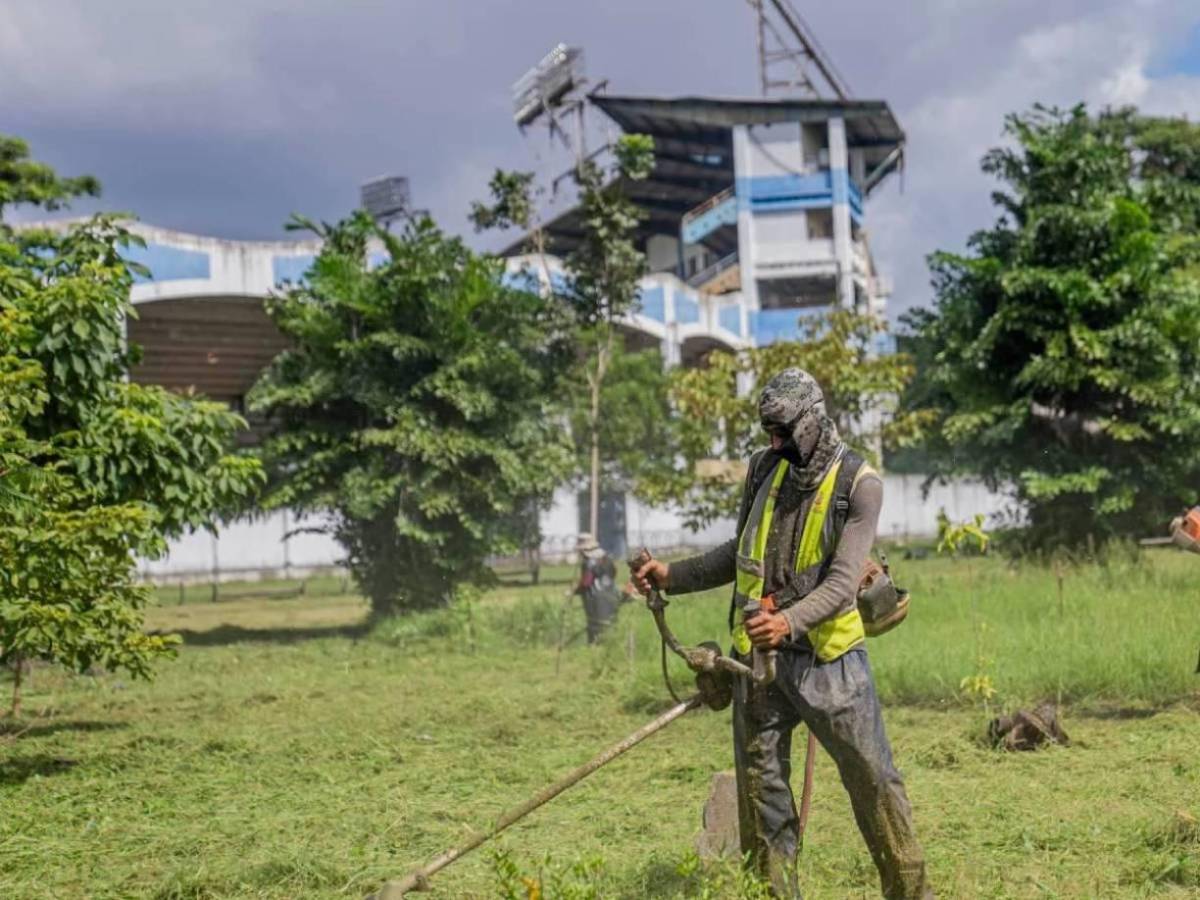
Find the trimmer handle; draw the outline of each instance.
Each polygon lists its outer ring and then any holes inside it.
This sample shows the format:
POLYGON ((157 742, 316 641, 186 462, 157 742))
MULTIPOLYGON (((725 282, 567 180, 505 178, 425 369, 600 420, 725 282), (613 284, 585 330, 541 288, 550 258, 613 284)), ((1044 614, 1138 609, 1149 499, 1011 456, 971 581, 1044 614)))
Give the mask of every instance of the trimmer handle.
MULTIPOLYGON (((756 684, 767 685, 774 681, 776 673, 777 652, 775 649, 763 650, 756 646, 751 650, 751 669, 753 673, 753 679, 756 684)), ((751 600, 742 607, 743 622, 747 621, 762 611, 774 612, 776 608, 774 596, 768 595, 759 600, 751 600)))
MULTIPOLYGON (((638 552, 629 557, 627 561, 631 576, 635 576, 639 569, 654 559, 647 547, 642 547, 638 552)), ((652 608, 656 605, 665 606, 667 601, 662 596, 657 585, 651 579, 650 589, 646 597, 647 605, 652 608)))
POLYGON ((637 570, 653 559, 652 555, 646 547, 642 547, 634 554, 629 557, 627 561, 631 574, 635 574, 637 570))

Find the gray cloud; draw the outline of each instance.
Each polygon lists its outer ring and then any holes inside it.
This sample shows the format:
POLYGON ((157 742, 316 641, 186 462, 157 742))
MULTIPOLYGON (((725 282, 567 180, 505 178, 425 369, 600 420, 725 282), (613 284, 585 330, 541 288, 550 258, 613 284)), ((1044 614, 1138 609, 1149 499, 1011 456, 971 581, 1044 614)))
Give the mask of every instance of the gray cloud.
MULTIPOLYGON (((416 200, 451 230, 466 231, 466 205, 483 194, 491 170, 549 160, 544 135, 521 139, 509 120, 509 83, 560 39, 586 47, 589 70, 623 93, 752 95, 756 88, 753 21, 742 0, 608 0, 511 0, 415 2, 245 0, 154 2, 142 0, 0 0, 0 120, 5 131, 30 139, 36 154, 67 173, 92 172, 105 184, 104 207, 129 210, 157 225, 234 237, 276 237, 292 210, 332 220, 353 206, 359 181, 388 171, 410 176, 416 200)), ((880 266, 896 276, 895 309, 928 302, 924 255, 936 247, 958 248, 969 231, 990 221, 989 185, 977 171, 980 154, 999 140, 1003 114, 1040 102, 1137 103, 1153 111, 1195 114, 1200 106, 1200 77, 1159 72, 1163 61, 1178 55, 1200 18, 1191 0, 927 0, 903 4, 852 0, 838 4, 798 3, 859 96, 887 98, 909 134, 909 164, 902 194, 897 181, 880 192, 867 215, 880 266)))

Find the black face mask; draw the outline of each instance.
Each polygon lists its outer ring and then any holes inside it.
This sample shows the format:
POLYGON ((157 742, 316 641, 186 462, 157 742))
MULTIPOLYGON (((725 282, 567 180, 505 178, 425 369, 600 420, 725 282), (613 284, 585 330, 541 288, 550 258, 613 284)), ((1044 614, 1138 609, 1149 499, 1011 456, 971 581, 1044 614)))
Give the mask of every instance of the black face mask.
POLYGON ((771 450, 776 456, 785 460, 791 465, 799 467, 803 466, 807 460, 802 454, 793 437, 795 427, 800 417, 786 424, 770 423, 762 423, 763 428, 769 438, 776 436, 782 438, 782 446, 777 450, 771 450))
POLYGON ((804 465, 805 461, 793 440, 789 439, 778 450, 773 452, 779 457, 785 460, 791 465, 801 467, 804 465))

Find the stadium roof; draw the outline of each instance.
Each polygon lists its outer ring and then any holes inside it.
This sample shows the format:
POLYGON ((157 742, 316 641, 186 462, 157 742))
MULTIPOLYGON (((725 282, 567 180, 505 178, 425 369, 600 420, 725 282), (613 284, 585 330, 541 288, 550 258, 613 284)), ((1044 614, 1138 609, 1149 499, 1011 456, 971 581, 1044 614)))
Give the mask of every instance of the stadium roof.
MULTIPOLYGON (((593 93, 588 100, 627 132, 651 135, 655 142, 655 169, 646 181, 625 183, 627 193, 648 215, 640 227, 640 238, 656 234, 678 235, 680 220, 685 213, 733 184, 732 128, 737 125, 820 122, 839 116, 845 121, 849 146, 863 150, 868 174, 866 193, 901 162, 905 136, 885 101, 874 100, 671 98, 618 96, 593 93)), ((576 247, 584 232, 578 208, 572 208, 545 225, 548 251, 564 255, 576 247)), ((529 246, 527 236, 508 247, 505 254, 516 254, 529 246)), ((719 254, 734 248, 713 247, 719 254)), ((720 233, 710 239, 721 240, 720 233)))
POLYGON ((674 98, 632 97, 593 95, 589 100, 628 132, 696 141, 714 141, 737 125, 764 125, 791 122, 817 122, 840 116, 846 123, 848 141, 851 147, 892 149, 904 142, 904 135, 885 100, 775 99, 729 99, 696 97, 674 98))

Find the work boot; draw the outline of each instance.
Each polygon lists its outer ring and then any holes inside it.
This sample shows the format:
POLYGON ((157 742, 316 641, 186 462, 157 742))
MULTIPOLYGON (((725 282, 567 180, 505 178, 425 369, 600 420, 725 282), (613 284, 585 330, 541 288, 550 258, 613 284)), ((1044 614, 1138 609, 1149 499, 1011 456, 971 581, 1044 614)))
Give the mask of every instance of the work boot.
POLYGON ((885 900, 936 900, 936 896, 927 881, 925 862, 900 865, 884 876, 882 888, 885 900))
POLYGON ((763 873, 769 880, 769 895, 774 900, 802 900, 802 894, 799 884, 798 866, 795 860, 786 859, 779 854, 771 853, 767 862, 768 871, 763 873))

